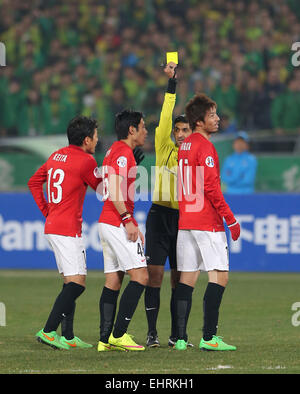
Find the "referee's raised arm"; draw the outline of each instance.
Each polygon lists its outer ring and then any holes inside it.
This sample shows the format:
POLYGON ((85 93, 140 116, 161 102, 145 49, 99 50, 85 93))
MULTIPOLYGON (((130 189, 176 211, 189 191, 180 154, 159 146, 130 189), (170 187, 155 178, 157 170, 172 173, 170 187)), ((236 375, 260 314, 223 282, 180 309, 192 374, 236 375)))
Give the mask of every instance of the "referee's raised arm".
POLYGON ((165 66, 164 71, 169 78, 168 83, 167 89, 164 100, 158 126, 155 131, 155 149, 158 150, 166 143, 170 142, 171 138, 172 126, 172 117, 175 104, 176 100, 176 89, 177 81, 176 70, 177 66, 174 62, 170 62, 165 66))

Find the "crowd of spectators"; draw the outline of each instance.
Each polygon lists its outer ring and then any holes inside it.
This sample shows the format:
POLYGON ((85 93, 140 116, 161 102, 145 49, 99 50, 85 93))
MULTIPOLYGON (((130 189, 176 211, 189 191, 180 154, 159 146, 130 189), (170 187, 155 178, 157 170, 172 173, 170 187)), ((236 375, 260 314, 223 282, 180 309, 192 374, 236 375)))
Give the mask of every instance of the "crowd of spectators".
POLYGON ((149 131, 153 133, 158 121, 166 85, 165 76, 161 69, 167 51, 179 51, 177 102, 174 115, 183 114, 186 101, 198 91, 204 91, 218 102, 218 114, 222 117, 221 134, 243 129, 250 132, 258 130, 272 130, 278 134, 297 132, 300 128, 300 69, 291 64, 292 42, 300 41, 300 11, 297 0, 197 0, 92 0, 33 0, 29 2, 21 0, 0 0, 0 40, 6 47, 6 67, 0 67, 0 135, 32 136, 64 133, 68 120, 78 113, 98 118, 101 135, 113 134, 115 113, 125 107, 132 107, 143 111, 149 131))

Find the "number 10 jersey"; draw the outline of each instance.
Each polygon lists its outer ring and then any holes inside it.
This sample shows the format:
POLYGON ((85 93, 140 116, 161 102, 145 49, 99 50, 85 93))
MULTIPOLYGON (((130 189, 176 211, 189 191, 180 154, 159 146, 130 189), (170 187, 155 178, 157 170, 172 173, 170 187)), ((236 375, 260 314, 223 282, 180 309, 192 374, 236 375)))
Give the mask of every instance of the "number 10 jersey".
POLYGON ((178 156, 178 192, 179 214, 179 229, 210 231, 214 232, 225 231, 224 226, 223 217, 228 224, 235 221, 234 216, 224 198, 221 190, 219 161, 217 152, 214 146, 211 142, 198 132, 195 132, 184 140, 179 149, 178 156))

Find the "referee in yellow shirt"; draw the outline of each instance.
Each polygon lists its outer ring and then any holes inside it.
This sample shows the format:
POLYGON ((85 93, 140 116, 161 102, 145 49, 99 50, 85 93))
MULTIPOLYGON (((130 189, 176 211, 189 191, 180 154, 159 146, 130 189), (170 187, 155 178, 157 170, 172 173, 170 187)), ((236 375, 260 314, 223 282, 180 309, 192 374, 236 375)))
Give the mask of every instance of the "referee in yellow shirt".
POLYGON ((155 132, 155 143, 156 163, 155 184, 152 201, 152 205, 148 213, 146 224, 146 250, 149 278, 145 291, 145 307, 148 325, 147 342, 147 347, 157 347, 161 345, 158 339, 156 324, 160 305, 160 290, 164 274, 164 266, 168 256, 171 272, 171 284, 172 292, 170 304, 171 318, 171 332, 168 345, 173 347, 176 342, 176 331, 174 293, 175 288, 181 275, 177 272, 176 249, 179 216, 177 196, 177 184, 178 148, 185 138, 192 133, 187 120, 183 114, 174 119, 174 126, 172 130, 172 115, 176 100, 176 63, 170 61, 163 70, 169 78, 159 122, 155 132))

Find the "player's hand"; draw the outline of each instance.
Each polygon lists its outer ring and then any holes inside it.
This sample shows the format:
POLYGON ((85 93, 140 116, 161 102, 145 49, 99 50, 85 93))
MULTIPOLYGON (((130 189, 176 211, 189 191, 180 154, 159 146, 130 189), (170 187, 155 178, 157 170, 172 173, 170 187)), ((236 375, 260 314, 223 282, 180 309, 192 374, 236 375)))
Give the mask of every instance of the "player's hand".
POLYGON ((136 242, 137 239, 139 234, 139 230, 137 226, 131 221, 125 224, 125 229, 127 233, 127 239, 130 241, 136 242))
POLYGON ((235 241, 239 238, 240 234, 240 224, 236 221, 233 223, 228 225, 228 227, 231 233, 232 240, 235 241))
POLYGON ((136 165, 139 165, 143 160, 145 156, 144 153, 141 148, 137 147, 135 149, 134 147, 133 153, 136 163, 136 165))
POLYGON ((170 62, 165 66, 164 71, 168 77, 169 78, 176 78, 176 72, 177 64, 174 62, 170 62))
POLYGON ((145 242, 143 233, 139 230, 138 229, 138 233, 142 243, 142 244, 144 248, 144 244, 145 242))

